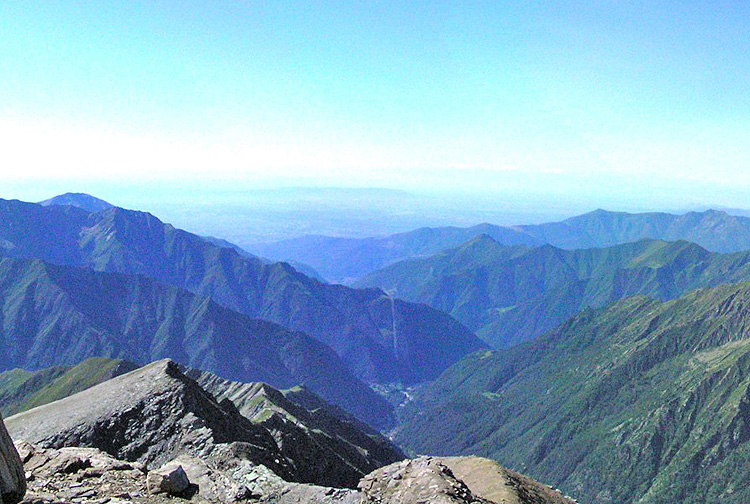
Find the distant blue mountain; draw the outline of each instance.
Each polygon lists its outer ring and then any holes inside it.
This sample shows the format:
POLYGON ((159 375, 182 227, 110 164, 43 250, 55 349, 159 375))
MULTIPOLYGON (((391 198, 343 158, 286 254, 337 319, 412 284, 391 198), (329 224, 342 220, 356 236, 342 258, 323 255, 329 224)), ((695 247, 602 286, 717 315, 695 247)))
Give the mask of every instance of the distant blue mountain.
POLYGON ((90 212, 97 212, 111 208, 114 206, 108 202, 85 193, 70 193, 62 194, 38 203, 44 206, 61 206, 66 205, 80 208, 90 212))

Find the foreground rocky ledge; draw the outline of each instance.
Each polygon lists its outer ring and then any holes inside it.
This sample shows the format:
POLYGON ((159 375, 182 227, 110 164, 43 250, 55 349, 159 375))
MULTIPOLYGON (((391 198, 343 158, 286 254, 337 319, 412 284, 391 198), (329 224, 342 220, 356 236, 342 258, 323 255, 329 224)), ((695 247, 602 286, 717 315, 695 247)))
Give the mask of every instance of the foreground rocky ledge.
POLYGON ((475 457, 427 457, 395 463, 375 471, 360 481, 359 490, 343 489, 286 482, 264 466, 247 463, 229 464, 203 460, 191 455, 182 455, 165 465, 165 469, 148 471, 142 464, 118 460, 96 449, 90 448, 43 449, 20 440, 16 446, 23 462, 29 487, 23 504, 81 503, 102 504, 161 504, 183 502, 202 504, 249 502, 289 504, 311 503, 332 504, 403 504, 416 503, 445 504, 572 504, 571 500, 541 484, 505 469, 493 461, 475 457), (149 483, 155 474, 160 478, 176 469, 190 480, 178 493, 170 492, 167 487, 155 490, 149 483))

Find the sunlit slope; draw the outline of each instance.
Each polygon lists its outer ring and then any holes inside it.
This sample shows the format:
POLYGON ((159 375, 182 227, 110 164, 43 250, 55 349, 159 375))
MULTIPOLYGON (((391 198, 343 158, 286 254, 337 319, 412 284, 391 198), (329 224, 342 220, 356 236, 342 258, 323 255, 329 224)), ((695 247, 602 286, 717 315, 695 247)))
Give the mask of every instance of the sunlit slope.
POLYGON ((403 261, 368 275, 356 285, 363 286, 378 286, 406 299, 424 303, 449 313, 474 330, 494 347, 505 347, 534 338, 550 330, 585 307, 602 307, 627 296, 642 294, 661 300, 669 300, 697 288, 750 280, 750 253, 742 252, 727 254, 711 253, 697 245, 686 241, 672 242, 649 240, 603 248, 565 250, 548 245, 534 248, 503 246, 487 235, 481 235, 458 247, 428 258, 403 261))
POLYGON ((746 503, 750 498, 750 444, 750 284, 738 284, 697 291, 665 304, 642 297, 628 298, 607 309, 585 311, 547 336, 509 350, 474 354, 448 370, 402 412, 404 424, 395 439, 420 453, 468 453, 488 456, 554 484, 590 503, 746 503))

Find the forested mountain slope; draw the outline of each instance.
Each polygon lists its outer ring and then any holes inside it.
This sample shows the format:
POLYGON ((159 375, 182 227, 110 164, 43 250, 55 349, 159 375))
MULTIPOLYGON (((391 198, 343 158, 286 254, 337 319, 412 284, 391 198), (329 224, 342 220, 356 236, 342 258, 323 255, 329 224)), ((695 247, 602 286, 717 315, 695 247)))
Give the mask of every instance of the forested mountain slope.
POLYGON ((547 245, 533 248, 503 246, 487 235, 481 235, 459 247, 428 258, 403 261, 366 276, 356 286, 378 286, 401 298, 423 303, 451 314, 495 347, 505 347, 534 338, 550 330, 585 307, 603 307, 624 297, 640 294, 663 300, 672 299, 697 288, 750 280, 750 252, 742 252, 723 254, 710 252, 693 243, 649 240, 603 248, 566 250, 547 245))
POLYGON ((662 303, 643 297, 627 298, 606 309, 586 310, 545 337, 507 350, 475 353, 446 371, 435 383, 425 388, 402 412, 403 426, 395 438, 418 452, 486 455, 563 488, 567 492, 591 503, 744 503, 750 501, 750 490, 745 483, 750 476, 750 310, 750 283, 697 290, 673 301, 662 303))

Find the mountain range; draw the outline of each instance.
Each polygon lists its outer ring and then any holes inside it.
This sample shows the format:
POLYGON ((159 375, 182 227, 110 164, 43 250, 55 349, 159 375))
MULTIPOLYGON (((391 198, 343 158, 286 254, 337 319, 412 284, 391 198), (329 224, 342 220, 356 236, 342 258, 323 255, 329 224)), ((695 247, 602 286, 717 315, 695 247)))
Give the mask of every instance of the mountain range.
POLYGON ((71 366, 91 357, 114 357, 142 364, 168 357, 187 365, 216 373, 227 378, 244 381, 265 381, 282 388, 304 384, 373 425, 382 426, 390 423, 390 406, 353 375, 341 359, 327 346, 301 332, 291 332, 274 323, 249 317, 220 306, 209 298, 158 282, 146 276, 98 272, 90 269, 55 265, 36 259, 2 258, 0 262, 0 310, 3 316, 0 328, 0 370, 19 368, 32 370, 53 366, 71 366))
POLYGON ((414 395, 414 400, 399 411, 403 424, 394 439, 416 452, 475 454, 494 458, 536 477, 540 477, 593 504, 744 503, 750 501, 750 489, 746 486, 750 465, 750 295, 750 284, 744 283, 697 290, 670 302, 660 302, 641 296, 629 297, 607 308, 585 310, 544 337, 506 350, 479 352, 467 357, 414 395))
MULTIPOLYGON (((128 492, 141 492, 143 475, 178 463, 208 502, 262 499, 271 502, 524 502, 571 502, 566 497, 475 455, 493 458, 594 504, 746 503, 750 495, 750 305, 750 282, 750 265, 750 219, 716 212, 630 214, 599 211, 559 222, 532 226, 421 229, 385 238, 355 240, 309 236, 248 252, 222 239, 201 237, 175 228, 147 213, 122 209, 82 194, 67 194, 40 204, 0 200, 0 407, 14 415, 6 419, 11 435, 34 443, 21 446, 35 496, 45 495, 47 472, 95 449, 129 463, 128 492), (265 260, 253 253, 309 263, 329 280, 348 281, 352 286, 329 284, 310 277, 289 264, 265 260), (384 430, 408 452, 436 454, 412 460, 376 429, 384 430), (373 390, 388 393, 395 407, 373 390)), ((56 485, 69 477, 55 473, 56 485)), ((9 453, 7 435, 0 447, 9 453)))
POLYGON ((503 246, 487 235, 481 235, 458 247, 427 258, 402 261, 370 274, 354 285, 361 287, 380 287, 394 295, 411 301, 424 303, 450 314, 474 331, 493 347, 508 347, 541 335, 551 330, 585 307, 603 307, 631 295, 646 295, 659 300, 670 300, 697 288, 750 280, 750 252, 740 252, 723 254, 710 252, 693 243, 684 241, 670 242, 646 239, 631 243, 602 248, 567 250, 547 245, 532 248, 521 246, 503 246))
MULTIPOLYGON (((285 263, 268 264, 257 258, 241 255, 235 249, 218 246, 200 237, 165 224, 150 214, 115 207, 93 213, 71 206, 46 206, 0 199, 0 255, 17 258, 35 257, 55 264, 84 267, 99 271, 141 275, 208 297, 228 309, 253 317, 272 321, 292 330, 305 332, 332 348, 347 364, 355 375, 366 381, 413 383, 433 378, 463 355, 485 346, 472 332, 446 314, 425 306, 395 299, 376 289, 354 289, 338 285, 329 285, 307 277, 285 263)), ((53 362, 38 363, 47 366, 53 362)))
POLYGON ((710 251, 727 252, 750 250, 750 218, 731 215, 721 211, 710 210, 679 215, 664 213, 631 213, 598 210, 558 222, 533 225, 503 226, 485 224, 464 228, 454 227, 422 228, 385 237, 360 238, 345 238, 309 235, 298 238, 251 246, 250 251, 279 260, 296 260, 309 265, 329 281, 351 284, 369 273, 404 259, 430 256, 447 249, 454 248, 480 234, 485 234, 505 245, 539 246, 545 244, 567 249, 602 247, 637 241, 647 238, 671 241, 684 240, 693 242, 710 251))

